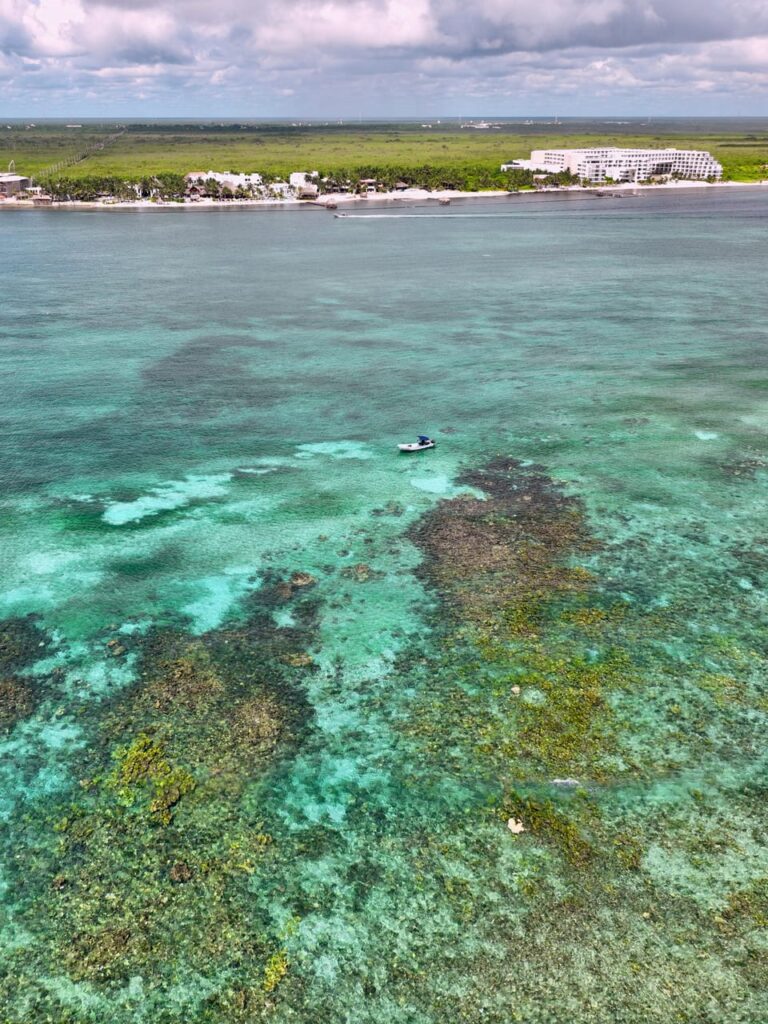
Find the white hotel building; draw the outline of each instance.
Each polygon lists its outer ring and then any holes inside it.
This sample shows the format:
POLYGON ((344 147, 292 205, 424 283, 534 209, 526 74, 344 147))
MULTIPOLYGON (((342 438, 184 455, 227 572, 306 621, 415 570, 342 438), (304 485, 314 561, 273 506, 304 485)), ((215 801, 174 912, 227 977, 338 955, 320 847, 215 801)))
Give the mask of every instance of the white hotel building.
POLYGON ((687 179, 722 178, 722 167, 707 151, 668 149, 636 149, 611 147, 583 149, 532 150, 530 160, 514 162, 502 165, 502 170, 521 168, 553 172, 567 170, 581 179, 599 183, 607 180, 637 182, 656 176, 674 175, 687 179))

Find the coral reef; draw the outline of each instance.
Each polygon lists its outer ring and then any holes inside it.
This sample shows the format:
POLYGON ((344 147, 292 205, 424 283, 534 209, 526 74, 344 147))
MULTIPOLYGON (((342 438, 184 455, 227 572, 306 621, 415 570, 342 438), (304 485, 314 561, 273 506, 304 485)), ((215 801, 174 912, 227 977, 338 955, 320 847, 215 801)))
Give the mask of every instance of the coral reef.
MULTIPOLYGON (((764 791, 760 736, 768 711, 765 657, 740 630, 686 632, 686 661, 672 647, 693 613, 684 598, 660 608, 611 576, 618 556, 641 557, 595 539, 584 505, 536 467, 501 458, 459 479, 476 492, 438 500, 408 533, 424 557, 416 570, 425 590, 418 631, 404 638, 388 672, 362 679, 339 658, 330 663, 319 641, 338 609, 309 572, 270 569, 234 623, 195 636, 170 626, 118 637, 135 664, 134 683, 105 695, 82 720, 86 741, 69 754, 74 782, 66 796, 25 806, 12 821, 15 855, 7 875, 18 939, 8 946, 0 991, 10 1024, 32 1024, 47 1018, 79 1024, 149 1019, 166 1024, 247 1024, 256 1020, 336 1020, 343 1009, 351 1022, 509 1024, 513 1021, 720 1024, 723 1018, 757 1023, 767 976, 761 930, 765 922, 764 791)), ((352 562, 337 576, 364 602, 385 577, 366 562, 352 562)), ((14 652, 45 642, 25 624, 14 652)))
MULTIPOLYGON (((47 998, 28 974, 33 962, 61 964, 70 979, 115 991, 139 974, 153 987, 168 985, 177 972, 194 972, 209 991, 218 991, 231 975, 241 982, 250 974, 262 1003, 288 969, 284 954, 275 954, 267 920, 249 898, 251 879, 259 864, 277 855, 258 809, 257 791, 308 725, 308 712, 290 665, 311 639, 311 627, 278 631, 263 612, 256 607, 240 627, 192 638, 171 630, 154 630, 133 646, 140 653, 137 684, 102 705, 93 723, 91 741, 80 762, 79 794, 50 814, 51 839, 13 880, 19 900, 19 918, 36 938, 34 957, 26 950, 23 973, 5 983, 28 981, 27 1002, 32 1007, 47 1006, 47 998)), ((308 624, 313 614, 307 606, 299 614, 308 624)))

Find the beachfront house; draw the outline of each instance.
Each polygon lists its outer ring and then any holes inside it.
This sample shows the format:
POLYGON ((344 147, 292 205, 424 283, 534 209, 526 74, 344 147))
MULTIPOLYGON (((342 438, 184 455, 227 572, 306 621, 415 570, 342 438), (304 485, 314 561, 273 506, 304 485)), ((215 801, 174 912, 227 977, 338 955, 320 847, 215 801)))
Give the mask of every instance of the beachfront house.
POLYGON ((289 185, 294 191, 296 198, 301 199, 316 199, 319 194, 319 172, 314 171, 310 172, 292 172, 289 176, 289 185))
POLYGON ((533 150, 529 160, 515 160, 501 165, 501 170, 527 169, 549 173, 568 171, 582 180, 595 183, 614 182, 640 182, 662 177, 674 177, 691 180, 721 180, 723 167, 706 151, 650 148, 640 149, 613 147, 595 147, 582 149, 533 150))
POLYGON ((319 172, 314 171, 310 172, 292 172, 289 176, 289 185, 295 189, 298 189, 306 185, 318 183, 319 177, 319 172))
POLYGON ((0 175, 0 195, 7 197, 25 191, 30 184, 31 178, 13 173, 4 173, 0 175))
POLYGON ((263 183, 262 175, 255 173, 243 174, 231 172, 226 173, 211 171, 197 171, 188 173, 185 177, 187 183, 186 192, 190 198, 197 198, 207 194, 208 188, 207 182, 215 182, 221 192, 226 190, 234 194, 240 189, 247 193, 258 193, 263 183))

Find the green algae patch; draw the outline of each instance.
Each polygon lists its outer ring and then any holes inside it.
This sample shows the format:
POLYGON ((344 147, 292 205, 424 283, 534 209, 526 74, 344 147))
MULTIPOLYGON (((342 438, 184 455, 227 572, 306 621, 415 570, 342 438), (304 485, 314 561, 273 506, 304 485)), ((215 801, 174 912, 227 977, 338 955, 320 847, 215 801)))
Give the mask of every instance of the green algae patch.
POLYGON ((577 655, 563 658, 549 658, 537 652, 524 657, 525 669, 518 682, 521 692, 518 720, 518 740, 521 752, 544 771, 553 772, 588 770, 593 778, 604 774, 603 761, 604 755, 615 748, 617 724, 608 698, 610 691, 626 684, 629 660, 626 656, 614 653, 596 663, 577 655), (529 699, 532 692, 538 699, 529 699))
POLYGON ((286 950, 280 950, 271 955, 265 966, 264 971, 264 978, 262 986, 265 992, 271 992, 275 990, 288 972, 289 964, 288 956, 286 950))
MULTIPOLYGON (((752 926, 758 929, 768 929, 768 876, 757 880, 747 889, 732 893, 728 899, 727 905, 721 913, 722 922, 718 922, 724 930, 736 926, 737 922, 746 922, 748 926, 752 926)), ((765 966, 768 971, 768 959, 765 966)))
POLYGON ((170 822, 173 809, 183 797, 195 788, 195 778, 187 771, 168 762, 161 746, 146 734, 141 734, 127 747, 117 748, 112 757, 117 763, 115 768, 106 779, 105 785, 114 791, 119 801, 128 806, 133 805, 144 791, 149 790, 147 798, 149 812, 166 825, 170 822))
POLYGON ((599 849, 587 830, 590 824, 594 829, 599 818, 595 806, 577 807, 575 812, 557 805, 550 799, 539 799, 524 795, 514 795, 508 798, 507 808, 510 812, 510 820, 520 821, 525 829, 535 838, 541 839, 555 848, 571 867, 582 868, 590 864, 598 854, 599 849))
MULTIPOLYGON (((733 725, 729 747, 750 743, 755 725, 745 732, 746 717, 759 709, 760 691, 744 681, 760 678, 762 659, 735 638, 718 634, 699 637, 697 663, 682 675, 668 653, 670 632, 688 609, 653 610, 616 594, 609 557, 591 535, 583 507, 534 467, 525 468, 511 460, 497 460, 483 470, 465 474, 461 481, 483 490, 485 499, 466 496, 441 502, 417 526, 412 535, 426 555, 420 573, 437 600, 432 622, 437 650, 426 672, 430 682, 415 702, 404 730, 429 758, 457 781, 473 778, 490 793, 500 822, 510 821, 510 842, 522 851, 532 847, 547 850, 552 877, 568 888, 573 879, 599 903, 606 899, 605 886, 615 894, 653 888, 645 858, 665 826, 664 815, 616 813, 616 798, 628 801, 638 778, 650 783, 711 752, 711 699, 733 725), (586 555, 589 570, 573 563, 586 555)), ((538 880, 530 879, 520 891, 531 911, 541 912, 543 900, 538 880)), ((686 819, 685 829, 669 820, 670 844, 677 850, 695 826, 686 819)), ((701 855, 684 846, 677 855, 686 863, 701 855)))

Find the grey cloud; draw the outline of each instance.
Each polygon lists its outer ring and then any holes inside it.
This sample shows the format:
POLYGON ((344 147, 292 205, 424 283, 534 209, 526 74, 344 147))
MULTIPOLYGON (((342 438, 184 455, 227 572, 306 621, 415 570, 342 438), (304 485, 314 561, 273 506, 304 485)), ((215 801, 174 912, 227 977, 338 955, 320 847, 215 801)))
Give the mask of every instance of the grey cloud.
POLYGON ((189 63, 190 57, 189 53, 171 48, 159 48, 153 44, 137 41, 115 49, 111 55, 111 60, 118 64, 146 66, 157 65, 185 65, 189 63))
POLYGON ((618 48, 657 43, 691 43, 742 38, 768 32, 768 6, 763 2, 726 0, 709 5, 698 0, 621 0, 615 3, 542 0, 536 5, 513 2, 467 7, 452 0, 436 0, 437 23, 462 56, 506 51, 543 51, 573 47, 618 48))
POLYGON ((32 55, 34 48, 34 42, 30 33, 22 26, 18 22, 14 22, 9 19, 0 16, 0 54, 32 55))

